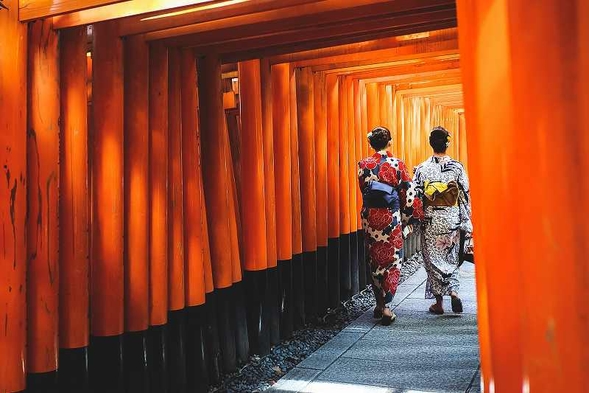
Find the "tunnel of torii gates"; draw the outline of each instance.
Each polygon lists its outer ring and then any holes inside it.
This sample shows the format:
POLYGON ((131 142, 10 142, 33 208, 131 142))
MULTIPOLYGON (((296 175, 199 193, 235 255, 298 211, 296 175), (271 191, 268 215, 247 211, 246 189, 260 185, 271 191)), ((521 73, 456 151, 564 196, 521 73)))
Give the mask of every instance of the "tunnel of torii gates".
MULTIPOLYGON (((485 392, 583 392, 589 377, 589 283, 588 252, 589 182, 584 172, 589 165, 589 1, 525 0, 430 1, 402 0, 115 1, 5 0, 0 11, 0 156, 4 174, 0 196, 0 392, 35 391, 130 391, 201 391, 246 360, 249 353, 263 354, 298 328, 352 296, 367 284, 363 236, 358 213, 361 201, 356 183, 356 161, 370 153, 365 134, 375 125, 386 125, 393 133, 393 151, 412 168, 428 156, 427 133, 435 124, 445 126, 453 135, 449 154, 469 165, 475 226, 482 377, 485 392)), ((409 254, 415 251, 415 239, 409 239, 409 254)))

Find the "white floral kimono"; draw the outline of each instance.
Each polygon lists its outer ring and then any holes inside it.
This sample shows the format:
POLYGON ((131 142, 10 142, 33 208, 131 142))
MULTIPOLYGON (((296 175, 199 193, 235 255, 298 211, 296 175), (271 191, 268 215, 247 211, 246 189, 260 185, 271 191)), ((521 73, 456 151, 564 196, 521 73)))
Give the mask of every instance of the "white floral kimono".
POLYGON ((450 295, 450 292, 459 292, 459 261, 460 231, 465 231, 467 247, 472 244, 472 230, 469 185, 467 174, 462 164, 448 156, 439 157, 433 156, 416 167, 413 182, 424 203, 424 219, 422 227, 422 248, 424 263, 428 276, 426 287, 425 297, 429 299, 438 296, 450 295), (453 181, 457 184, 459 192, 456 204, 451 206, 437 206, 429 204, 426 196, 427 188, 431 188, 431 184, 441 185, 441 189, 453 181))

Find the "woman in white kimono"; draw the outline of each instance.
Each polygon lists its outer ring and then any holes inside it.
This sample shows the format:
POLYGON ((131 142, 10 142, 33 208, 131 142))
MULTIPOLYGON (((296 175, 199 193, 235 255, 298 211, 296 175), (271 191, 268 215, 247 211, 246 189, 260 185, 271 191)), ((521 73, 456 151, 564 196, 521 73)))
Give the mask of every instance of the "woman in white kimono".
POLYGON ((454 312, 459 313, 463 311, 462 302, 458 294, 460 285, 459 280, 459 257, 461 233, 464 238, 464 246, 467 253, 472 251, 472 228, 468 177, 462 164, 445 154, 449 145, 450 135, 443 127, 435 127, 430 134, 429 141, 434 153, 431 157, 416 168, 413 181, 424 205, 424 219, 422 227, 422 249, 425 267, 428 275, 425 295, 427 299, 435 298, 437 302, 430 306, 429 311, 435 314, 443 314, 443 296, 451 296, 451 305, 454 312))

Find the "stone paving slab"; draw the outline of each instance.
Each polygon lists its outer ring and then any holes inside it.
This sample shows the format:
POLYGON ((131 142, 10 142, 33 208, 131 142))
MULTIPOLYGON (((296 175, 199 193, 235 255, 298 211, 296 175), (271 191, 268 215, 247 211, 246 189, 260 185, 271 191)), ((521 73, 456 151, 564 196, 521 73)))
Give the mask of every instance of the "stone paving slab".
MULTIPOLYGON (((429 307, 435 301, 428 299, 423 299, 407 298, 398 306, 394 308, 396 314, 400 316, 402 312, 409 311, 414 311, 418 312, 420 311, 426 314, 429 307)), ((465 298, 462 299, 463 307, 463 314, 477 314, 476 300, 468 300, 465 298)), ((444 309, 446 314, 452 314, 450 300, 449 298, 444 300, 444 309)))
POLYGON ((382 341, 364 340, 359 340, 352 348, 344 353, 341 357, 368 360, 378 359, 396 368, 425 369, 429 369, 432 364, 439 364, 441 369, 445 370, 459 368, 471 368, 475 371, 478 366, 479 360, 479 355, 478 350, 471 345, 466 345, 455 342, 448 344, 442 341, 437 343, 430 341, 423 344, 417 345, 413 342, 399 342, 395 341, 389 342, 387 346, 382 345, 382 341))
POLYGON ((342 331, 342 333, 366 333, 372 329, 378 321, 373 318, 373 311, 374 310, 370 309, 363 314, 357 319, 351 323, 346 327, 342 331))
POLYGON ((297 365, 297 367, 324 370, 329 366, 365 334, 361 332, 346 332, 342 331, 328 342, 321 347, 312 354, 297 365))
POLYGON ((285 393, 294 393, 303 392, 306 387, 315 377, 319 375, 321 371, 319 370, 296 367, 290 371, 289 371, 287 375, 279 380, 269 391, 273 391, 285 393))
POLYGON ((440 316, 429 314, 427 310, 432 301, 424 299, 426 273, 422 267, 400 286, 392 304, 398 317, 392 326, 384 327, 372 318, 372 310, 369 310, 322 347, 292 370, 269 390, 275 392, 336 393, 359 392, 373 393, 480 392, 479 358, 474 266, 467 263, 461 270, 461 294, 465 310, 464 314, 452 314, 449 299, 445 304, 448 312, 440 316))
MULTIPOLYGON (((317 376, 313 381, 326 382, 324 386, 328 387, 329 383, 363 385, 401 389, 428 390, 439 392, 465 392, 469 385, 476 370, 469 368, 448 369, 437 363, 432 363, 429 368, 406 366, 391 363, 381 360, 370 360, 346 358, 342 357, 335 362, 326 370, 317 376)), ((329 388, 323 392, 339 392, 339 390, 329 388)))
POLYGON ((369 331, 365 337, 366 339, 381 340, 398 340, 402 338, 406 338, 416 341, 412 336, 417 335, 421 337, 432 335, 439 337, 443 337, 447 335, 451 335, 457 338, 469 335, 475 338, 478 333, 476 322, 476 315, 468 314, 464 314, 458 317, 452 314, 440 316, 434 316, 429 314, 423 315, 425 313, 419 312, 399 312, 400 315, 394 323, 395 330, 381 325, 376 325, 369 331), (414 334, 405 334, 408 332, 414 334))

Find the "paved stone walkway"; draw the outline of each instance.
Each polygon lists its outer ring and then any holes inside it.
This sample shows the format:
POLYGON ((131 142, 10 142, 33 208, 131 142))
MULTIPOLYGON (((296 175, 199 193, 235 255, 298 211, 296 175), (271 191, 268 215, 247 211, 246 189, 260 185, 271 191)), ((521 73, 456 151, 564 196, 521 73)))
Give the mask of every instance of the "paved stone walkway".
POLYGON ((479 393, 479 349, 478 344, 474 268, 472 264, 466 263, 461 270, 461 295, 465 313, 458 315, 451 313, 449 297, 445 302, 446 315, 438 316, 426 312, 432 301, 424 299, 426 273, 423 267, 401 285, 392 304, 398 319, 389 327, 380 326, 372 317, 372 310, 368 311, 279 380, 269 391, 275 392, 338 393, 393 393, 456 392, 479 393))

